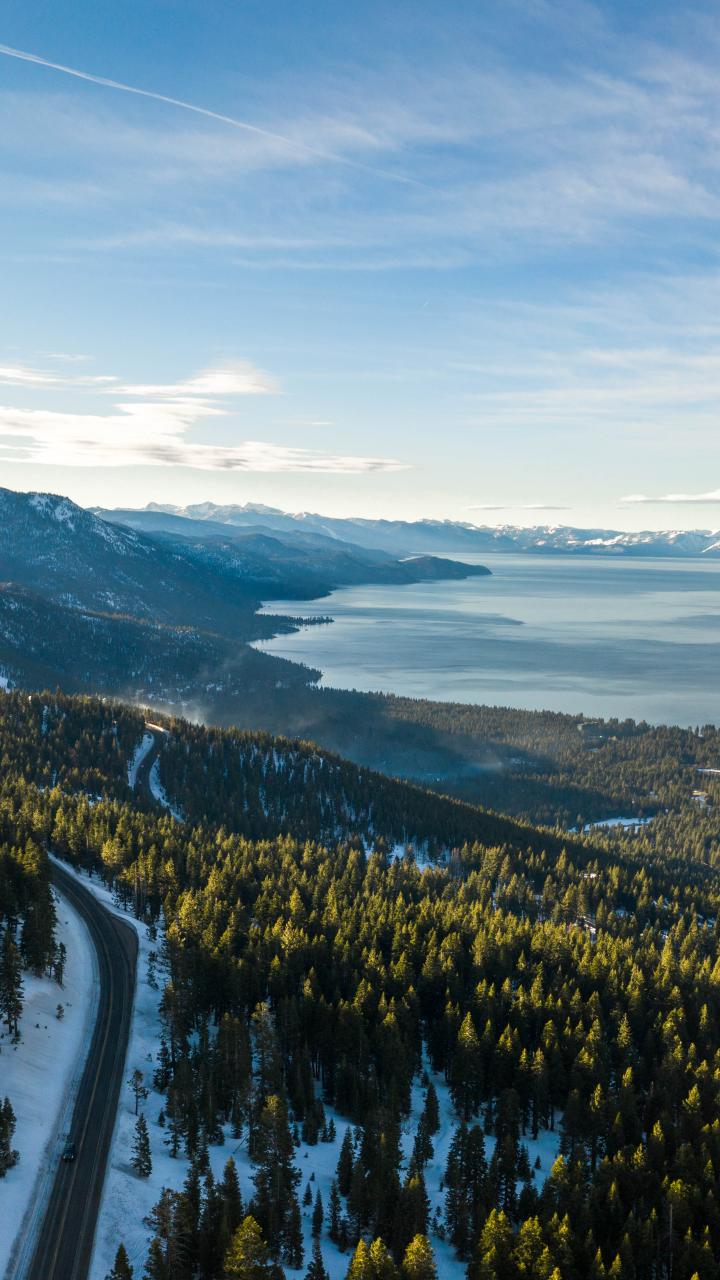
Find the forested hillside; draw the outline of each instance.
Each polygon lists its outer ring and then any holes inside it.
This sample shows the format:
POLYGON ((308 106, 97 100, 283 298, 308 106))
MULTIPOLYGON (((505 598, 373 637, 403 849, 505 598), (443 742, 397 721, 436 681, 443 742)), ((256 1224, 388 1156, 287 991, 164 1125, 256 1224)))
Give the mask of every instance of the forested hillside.
POLYGON ((165 1196, 152 1216, 147 1275, 155 1280, 221 1280, 239 1256, 253 1256, 260 1276, 301 1264, 298 1147, 331 1139, 331 1127, 350 1120, 331 1197, 316 1213, 321 1250, 344 1251, 349 1277, 432 1277, 432 1252, 449 1249, 473 1280, 628 1278, 635 1280, 713 1280, 720 1254, 720 925, 720 844, 712 807, 683 802, 625 841, 534 831, 398 783, 388 783, 305 745, 173 724, 160 753, 163 782, 188 821, 177 822, 150 798, 130 791, 127 771, 144 728, 140 713, 92 700, 0 695, 0 843, 14 850, 33 849, 43 877, 46 849, 101 877, 153 929, 162 929, 162 1036, 150 1084, 162 1094, 167 1149, 192 1161, 185 1186, 165 1196), (241 1199, 231 1166, 222 1185, 207 1177, 207 1148, 233 1135, 250 1152, 252 1179, 241 1199), (419 866, 411 854, 388 856, 402 813, 434 849, 450 848, 448 862, 419 866), (453 1133, 440 1175, 433 1164, 438 1120, 429 1077, 446 1082, 453 1133), (528 1159, 536 1138, 557 1145, 558 1157, 547 1178, 528 1159), (322 841, 309 835, 315 820, 326 822, 322 841), (412 1104, 419 1087, 426 1101, 418 1114, 412 1104), (442 1178, 444 1200, 427 1198, 442 1178))

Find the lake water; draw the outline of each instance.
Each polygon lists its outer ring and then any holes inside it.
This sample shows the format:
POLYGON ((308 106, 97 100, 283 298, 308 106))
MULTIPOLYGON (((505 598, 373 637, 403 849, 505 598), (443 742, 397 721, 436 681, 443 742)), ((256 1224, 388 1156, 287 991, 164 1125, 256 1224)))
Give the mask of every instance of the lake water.
POLYGON ((260 643, 257 648, 321 669, 325 685, 434 699, 504 705, 690 725, 720 722, 720 561, 657 560, 649 561, 536 556, 491 555, 476 558, 492 570, 492 577, 400 587, 346 588, 313 603, 274 602, 264 612, 332 616, 332 625, 306 627, 295 634, 260 643))

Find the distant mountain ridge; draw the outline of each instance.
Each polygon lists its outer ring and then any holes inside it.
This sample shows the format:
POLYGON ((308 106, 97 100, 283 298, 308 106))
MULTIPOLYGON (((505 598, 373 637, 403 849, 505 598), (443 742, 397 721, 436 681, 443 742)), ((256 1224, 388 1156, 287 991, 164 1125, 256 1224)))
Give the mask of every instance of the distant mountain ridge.
MULTIPOLYGON (((720 556, 720 530, 629 531, 579 528, 560 525, 526 527, 509 525, 479 526, 468 522, 430 519, 415 521, 329 517, 307 512, 291 513, 261 504, 225 505, 205 502, 186 506, 152 503, 142 510, 121 513, 134 528, 161 527, 164 519, 180 518, 213 525, 243 528, 262 526, 266 530, 311 532, 369 549, 381 550, 393 555, 507 552, 525 553, 651 557, 667 556, 676 557, 720 556)), ((97 510, 105 518, 119 518, 120 513, 97 510)))

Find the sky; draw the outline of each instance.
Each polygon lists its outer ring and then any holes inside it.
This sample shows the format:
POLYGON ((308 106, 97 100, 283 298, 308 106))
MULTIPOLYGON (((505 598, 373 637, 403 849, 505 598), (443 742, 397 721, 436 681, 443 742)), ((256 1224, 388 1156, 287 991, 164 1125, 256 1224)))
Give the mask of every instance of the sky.
POLYGON ((5 0, 0 18, 0 485, 64 493, 85 505, 124 506, 155 502, 255 502, 331 514, 632 528, 720 527, 720 9, 714 4, 507 0, 357 0, 122 0, 5 0))

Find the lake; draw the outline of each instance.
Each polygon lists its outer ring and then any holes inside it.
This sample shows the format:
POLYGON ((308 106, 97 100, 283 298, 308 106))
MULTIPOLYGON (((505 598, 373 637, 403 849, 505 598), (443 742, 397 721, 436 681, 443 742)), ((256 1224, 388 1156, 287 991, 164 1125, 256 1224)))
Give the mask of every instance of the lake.
POLYGON ((489 566, 493 576, 398 587, 380 586, 343 589, 314 602, 273 602, 264 612, 332 616, 333 624, 308 626, 295 633, 258 643, 257 648, 321 669, 323 684, 366 691, 375 690, 422 698, 502 705, 690 725, 720 722, 720 561, 670 560, 629 560, 517 555, 461 556, 489 566))

